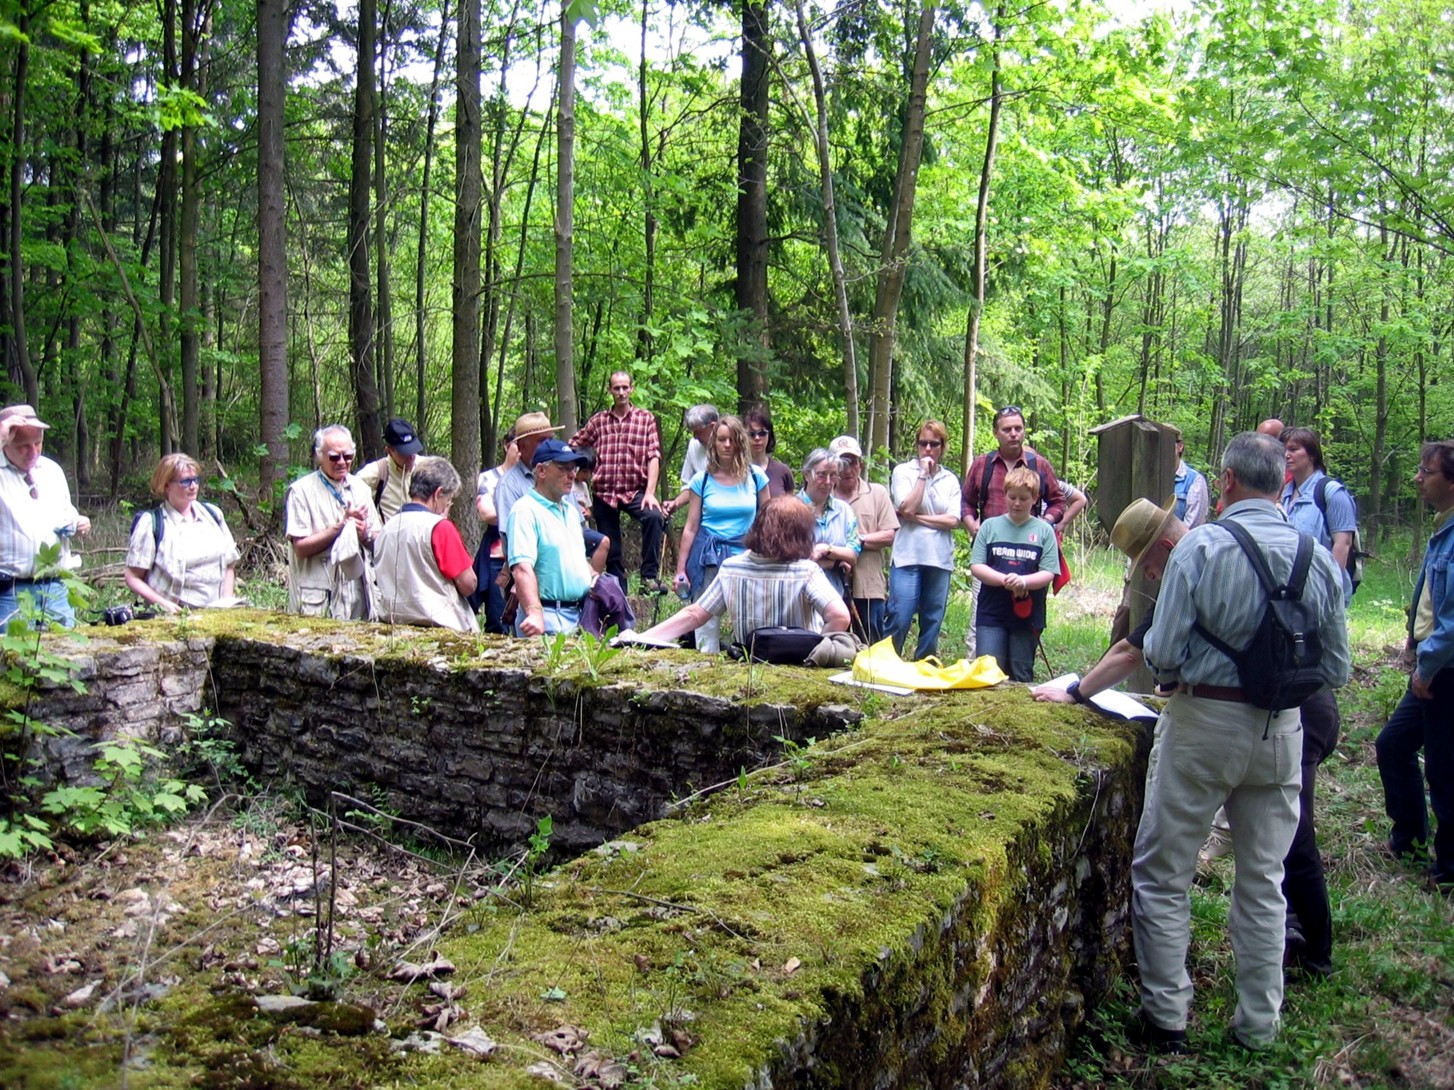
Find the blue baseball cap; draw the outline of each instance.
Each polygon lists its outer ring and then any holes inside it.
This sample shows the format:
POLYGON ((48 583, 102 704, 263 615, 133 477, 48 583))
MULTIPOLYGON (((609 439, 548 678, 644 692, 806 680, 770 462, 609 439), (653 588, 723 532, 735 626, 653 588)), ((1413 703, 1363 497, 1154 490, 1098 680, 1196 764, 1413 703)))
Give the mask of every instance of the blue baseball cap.
POLYGON ((531 460, 532 467, 549 462, 582 465, 587 461, 585 455, 575 450, 559 439, 549 438, 540 442, 531 460))

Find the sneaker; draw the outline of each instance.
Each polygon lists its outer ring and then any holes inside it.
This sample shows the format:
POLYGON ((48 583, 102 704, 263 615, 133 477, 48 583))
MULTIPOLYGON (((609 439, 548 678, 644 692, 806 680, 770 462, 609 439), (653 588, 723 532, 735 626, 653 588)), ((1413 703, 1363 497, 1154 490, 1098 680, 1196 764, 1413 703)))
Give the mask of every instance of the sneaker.
POLYGON ((1153 1022, 1142 1008, 1138 1008, 1127 1027, 1127 1037, 1132 1043, 1142 1047, 1149 1051, 1169 1055, 1183 1055, 1189 1052, 1186 1029, 1167 1029, 1153 1022))

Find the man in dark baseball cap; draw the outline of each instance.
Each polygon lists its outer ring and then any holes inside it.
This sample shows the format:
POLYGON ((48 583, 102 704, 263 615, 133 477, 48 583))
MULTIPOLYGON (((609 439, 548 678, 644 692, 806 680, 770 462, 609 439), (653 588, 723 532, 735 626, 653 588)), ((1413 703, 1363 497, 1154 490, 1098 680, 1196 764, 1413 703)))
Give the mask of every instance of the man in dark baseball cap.
POLYGON ((369 488, 382 520, 388 522, 409 500, 409 491, 415 459, 425 449, 408 420, 396 418, 388 421, 383 430, 383 437, 387 452, 385 456, 362 467, 356 474, 369 488))

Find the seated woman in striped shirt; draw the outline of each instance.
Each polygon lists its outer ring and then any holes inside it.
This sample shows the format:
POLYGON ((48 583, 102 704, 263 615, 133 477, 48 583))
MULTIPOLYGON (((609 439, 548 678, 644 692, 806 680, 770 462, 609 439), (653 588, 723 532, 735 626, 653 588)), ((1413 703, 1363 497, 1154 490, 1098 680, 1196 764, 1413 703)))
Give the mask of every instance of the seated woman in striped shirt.
POLYGON ((670 641, 725 613, 729 616, 735 638, 744 643, 751 632, 764 627, 794 627, 826 632, 847 631, 850 617, 841 596, 833 588, 820 566, 811 560, 816 528, 813 510, 792 494, 771 499, 759 512, 744 540, 747 552, 723 560, 715 580, 700 599, 641 635, 645 638, 670 641))

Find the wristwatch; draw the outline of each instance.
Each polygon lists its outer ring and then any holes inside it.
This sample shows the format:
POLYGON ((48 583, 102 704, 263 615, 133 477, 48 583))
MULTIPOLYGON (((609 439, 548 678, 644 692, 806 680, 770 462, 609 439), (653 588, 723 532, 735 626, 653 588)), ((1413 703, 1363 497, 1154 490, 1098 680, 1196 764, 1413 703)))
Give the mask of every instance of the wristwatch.
POLYGON ((1082 695, 1080 688, 1080 682, 1078 679, 1067 688, 1067 692, 1076 704, 1084 704, 1088 703, 1088 698, 1082 695))

